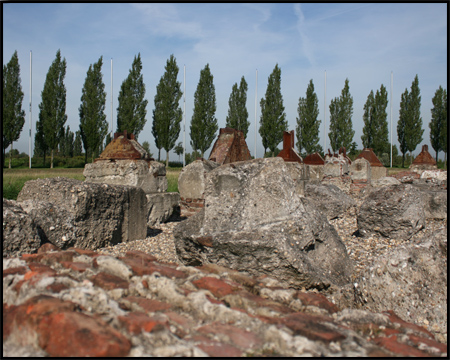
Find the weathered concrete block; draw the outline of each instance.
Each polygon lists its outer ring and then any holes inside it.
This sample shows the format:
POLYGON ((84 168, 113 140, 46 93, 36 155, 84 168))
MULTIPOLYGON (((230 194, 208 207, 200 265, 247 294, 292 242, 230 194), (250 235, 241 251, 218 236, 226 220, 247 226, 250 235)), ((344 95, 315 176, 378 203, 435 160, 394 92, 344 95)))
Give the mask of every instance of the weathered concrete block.
POLYGON ((350 166, 351 179, 354 180, 365 180, 370 181, 371 179, 371 166, 368 160, 367 160, 363 158, 359 158, 354 161, 350 166))
MULTIPOLYGON (((110 245, 145 238, 147 231, 147 201, 144 191, 140 188, 131 186, 100 184, 58 177, 27 181, 18 196, 18 201, 30 200, 50 202, 56 206, 64 209, 73 222, 75 240, 74 247, 93 250, 110 245)), ((39 221, 37 215, 35 221, 39 221)))
POLYGON ((312 183, 320 183, 322 180, 324 176, 324 165, 311 165, 307 164, 306 166, 308 170, 309 174, 309 181, 312 183))
POLYGON ((372 180, 376 180, 387 176, 387 168, 383 167, 375 166, 371 166, 371 178, 372 180))
POLYGON ((181 198, 198 199, 203 198, 205 187, 205 178, 206 174, 219 166, 220 165, 212 161, 206 160, 197 160, 184 167, 180 173, 178 180, 178 187, 181 198))
POLYGON ((146 194, 158 192, 165 192, 168 185, 166 175, 165 165, 155 161, 148 162, 145 160, 130 160, 104 160, 86 164, 83 173, 87 181, 94 183, 104 183, 114 185, 119 185, 136 186, 142 188, 146 194))
POLYGON ((294 181, 296 185, 297 192, 300 196, 304 196, 305 194, 305 186, 306 184, 309 180, 309 169, 305 164, 301 164, 297 162, 286 162, 286 165, 290 175, 294 181))
POLYGON ((3 240, 2 245, 3 253, 3 257, 12 257, 19 256, 25 253, 33 253, 37 251, 41 245, 41 239, 38 227, 31 217, 23 210, 19 203, 13 200, 8 200, 3 198, 3 219, 2 236, 3 240))
POLYGON ((165 222, 173 215, 177 213, 178 215, 180 212, 180 194, 176 192, 171 192, 169 193, 155 193, 146 195, 147 199, 148 218, 147 225, 151 227, 157 224, 165 222))

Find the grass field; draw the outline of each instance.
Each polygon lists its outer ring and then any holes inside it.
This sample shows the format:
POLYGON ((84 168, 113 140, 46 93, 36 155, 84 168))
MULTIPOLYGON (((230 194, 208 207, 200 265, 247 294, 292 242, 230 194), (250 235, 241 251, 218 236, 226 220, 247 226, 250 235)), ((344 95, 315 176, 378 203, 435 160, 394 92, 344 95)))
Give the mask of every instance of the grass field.
MULTIPOLYGON (((16 200, 19 193, 27 181, 42 178, 62 177, 71 178, 83 181, 85 180, 83 173, 84 168, 73 168, 35 169, 24 168, 20 169, 3 169, 3 198, 7 199, 16 200)), ((178 176, 181 171, 181 168, 167 168, 166 173, 168 184, 168 192, 178 192, 178 176)))

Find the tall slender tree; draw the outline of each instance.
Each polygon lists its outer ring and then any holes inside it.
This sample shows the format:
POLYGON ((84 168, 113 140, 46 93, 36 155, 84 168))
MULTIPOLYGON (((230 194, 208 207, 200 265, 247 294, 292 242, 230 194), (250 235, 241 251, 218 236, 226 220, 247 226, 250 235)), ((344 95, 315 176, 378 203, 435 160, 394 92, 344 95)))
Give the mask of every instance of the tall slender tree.
POLYGON ((397 133, 400 146, 400 150, 402 153, 402 168, 404 165, 404 160, 406 151, 410 151, 410 155, 412 158, 412 153, 424 138, 422 137, 424 130, 422 127, 422 120, 420 113, 421 98, 420 93, 418 76, 416 75, 412 83, 411 89, 409 92, 406 88, 401 98, 399 120, 397 126, 397 133))
POLYGON ((239 89, 237 83, 234 84, 232 88, 232 93, 230 93, 228 114, 226 118, 226 126, 235 129, 243 131, 245 139, 246 138, 250 124, 248 120, 248 113, 246 105, 247 99, 247 95, 248 85, 243 75, 240 82, 239 89))
POLYGON ((142 60, 141 62, 140 52, 137 57, 135 55, 128 77, 123 82, 119 93, 117 113, 117 132, 122 132, 126 129, 128 133, 133 133, 136 139, 145 126, 146 120, 146 107, 149 101, 145 99, 145 86, 141 72, 142 70, 142 60))
POLYGON ((307 154, 309 154, 323 150, 319 144, 319 129, 321 121, 318 118, 319 113, 318 102, 318 98, 314 90, 313 80, 311 79, 308 85, 305 98, 300 97, 297 111, 298 115, 297 120, 296 134, 297 140, 297 150, 301 153, 303 148, 307 154))
POLYGON ((353 137, 355 132, 352 128, 353 100, 349 90, 349 80, 345 79, 345 84, 340 97, 332 100, 329 107, 330 111, 330 129, 329 133, 330 145, 335 153, 340 147, 344 147, 347 149, 351 149, 353 142, 353 137))
POLYGON ((408 150, 412 157, 412 153, 416 148, 423 140, 423 134, 424 130, 422 126, 422 119, 420 115, 421 99, 420 93, 418 76, 416 75, 412 84, 410 93, 409 94, 410 98, 409 107, 410 112, 407 118, 407 133, 408 135, 406 139, 408 150))
POLYGON ((18 140, 24 124, 25 122, 25 112, 22 108, 22 104, 24 95, 22 91, 20 73, 20 66, 18 60, 18 55, 16 50, 7 64, 3 66, 3 109, 2 113, 3 133, 2 139, 3 141, 3 149, 2 166, 4 166, 5 154, 5 150, 11 144, 11 148, 9 160, 9 168, 11 168, 11 158, 13 147, 13 142, 18 140))
POLYGON ((382 84, 379 91, 378 89, 374 97, 373 91, 371 91, 364 106, 364 112, 363 119, 364 123, 363 132, 361 139, 365 148, 372 148, 376 155, 380 156, 384 153, 389 153, 388 125, 387 120, 387 112, 386 110, 388 102, 388 95, 385 87, 382 84))
POLYGON ((287 125, 286 115, 281 92, 281 70, 277 64, 269 77, 265 97, 261 99, 260 103, 261 109, 260 125, 259 132, 262 138, 264 150, 268 148, 272 151, 272 156, 275 156, 275 150, 277 146, 283 139, 283 132, 287 130, 288 123, 287 125))
POLYGON ((448 130, 447 123, 448 125, 447 108, 447 92, 448 91, 444 90, 444 94, 443 103, 445 104, 444 108, 445 110, 445 114, 443 124, 441 131, 441 139, 442 149, 445 155, 445 161, 444 159, 445 164, 445 168, 447 168, 447 162, 448 142, 448 135, 447 128, 448 130))
POLYGON ((447 121, 447 96, 446 91, 440 85, 437 91, 436 89, 435 95, 432 100, 433 106, 431 110, 431 120, 429 124, 430 130, 430 141, 433 148, 436 152, 436 163, 438 160, 438 152, 444 150, 444 146, 442 134, 442 129, 447 121))
POLYGON ((209 65, 208 63, 202 71, 201 69, 199 82, 194 97, 194 108, 190 128, 191 145, 194 151, 200 150, 201 156, 204 157, 204 153, 210 146, 216 135, 218 128, 218 122, 215 116, 216 106, 216 102, 215 87, 213 83, 213 76, 210 71, 209 65))
POLYGON ((181 83, 177 79, 179 69, 177 65, 175 57, 171 55, 166 64, 164 73, 159 82, 154 100, 155 108, 153 111, 153 116, 152 133, 159 145, 166 150, 166 168, 169 164, 169 151, 174 148, 175 144, 180 132, 180 124, 182 120, 182 111, 179 105, 179 102, 182 96, 181 83))
POLYGON ((405 155, 408 150, 406 138, 407 136, 407 131, 406 126, 407 122, 407 118, 409 115, 409 93, 406 88, 405 91, 401 96, 401 100, 399 114, 399 119, 397 125, 397 131, 399 146, 400 150, 402 154, 402 167, 404 167, 405 155))
POLYGON ((79 127, 85 151, 85 162, 87 162, 87 155, 91 154, 93 163, 95 157, 98 156, 108 130, 108 124, 106 120, 105 108, 106 100, 105 84, 103 82, 103 76, 101 71, 102 67, 102 55, 96 64, 90 64, 82 91, 81 102, 79 109, 80 123, 79 127))
POLYGON ((73 145, 73 152, 74 156, 78 156, 82 155, 82 145, 81 132, 82 131, 78 130, 75 133, 75 139, 73 145))
POLYGON ((60 50, 58 50, 55 59, 51 65, 47 74, 43 90, 41 94, 42 100, 39 106, 39 120, 42 126, 44 140, 49 150, 51 150, 51 168, 53 168, 53 163, 54 151, 56 151, 63 133, 64 125, 67 119, 66 110, 66 88, 64 84, 64 80, 66 72, 66 60, 61 58, 60 50))

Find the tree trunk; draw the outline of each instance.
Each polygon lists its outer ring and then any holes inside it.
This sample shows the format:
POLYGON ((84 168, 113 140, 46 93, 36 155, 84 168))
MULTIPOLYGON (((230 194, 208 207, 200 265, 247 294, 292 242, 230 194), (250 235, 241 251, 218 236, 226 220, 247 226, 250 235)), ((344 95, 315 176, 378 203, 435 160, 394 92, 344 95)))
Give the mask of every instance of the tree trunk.
POLYGON ((161 149, 158 149, 158 163, 160 160, 160 155, 161 149))
POLYGON ((53 161, 54 155, 53 157, 54 153, 53 148, 51 151, 51 164, 50 168, 53 169, 53 161))
POLYGON ((169 152, 170 151, 166 150, 166 168, 168 168, 169 164, 169 152))
POLYGON ((402 168, 404 168, 405 157, 405 153, 402 153, 402 168))
POLYGON ((9 159, 9 169, 11 169, 12 154, 13 148, 13 144, 11 141, 11 147, 9 159))

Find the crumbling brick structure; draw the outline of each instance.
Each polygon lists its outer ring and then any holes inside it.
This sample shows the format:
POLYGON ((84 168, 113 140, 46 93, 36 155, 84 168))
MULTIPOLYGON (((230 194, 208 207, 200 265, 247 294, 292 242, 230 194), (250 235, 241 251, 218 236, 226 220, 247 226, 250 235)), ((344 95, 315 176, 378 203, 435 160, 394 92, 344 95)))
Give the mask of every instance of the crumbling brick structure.
POLYGON ((424 145, 423 144, 421 153, 416 157, 410 166, 411 171, 412 170, 435 170, 437 169, 437 165, 435 160, 430 154, 428 151, 428 145, 424 145))
POLYGON ((245 137, 242 131, 226 127, 220 129, 218 137, 211 151, 209 159, 221 165, 239 161, 251 160, 251 156, 249 150, 245 141, 245 137))

